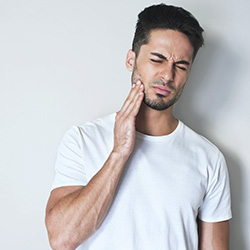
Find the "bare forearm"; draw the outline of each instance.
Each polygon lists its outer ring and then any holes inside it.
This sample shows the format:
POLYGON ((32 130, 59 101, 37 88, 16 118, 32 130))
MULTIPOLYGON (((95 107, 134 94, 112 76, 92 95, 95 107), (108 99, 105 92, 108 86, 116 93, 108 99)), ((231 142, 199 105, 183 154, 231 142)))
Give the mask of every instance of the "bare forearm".
POLYGON ((103 220, 107 212, 110 205, 126 159, 122 158, 116 153, 112 153, 103 167, 92 179, 87 186, 59 200, 51 210, 47 212, 46 223, 51 244, 54 249, 58 248, 59 245, 61 249, 74 249, 95 232, 103 220))
POLYGON ((229 248, 229 221, 216 222, 214 223, 203 222, 199 220, 199 249, 202 250, 228 250, 229 248))

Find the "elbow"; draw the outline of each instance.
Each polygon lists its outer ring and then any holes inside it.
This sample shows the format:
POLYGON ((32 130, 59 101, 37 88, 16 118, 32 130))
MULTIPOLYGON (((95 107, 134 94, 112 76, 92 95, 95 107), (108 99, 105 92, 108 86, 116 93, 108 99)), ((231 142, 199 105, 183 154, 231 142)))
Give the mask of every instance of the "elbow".
POLYGON ((51 218, 47 217, 46 216, 45 223, 47 229, 49 242, 49 243, 52 249, 55 250, 74 250, 78 245, 74 243, 72 238, 69 237, 62 229, 56 222, 51 221, 51 218))
POLYGON ((77 248, 80 244, 76 244, 73 240, 68 237, 65 237, 63 234, 59 233, 54 233, 48 230, 48 234, 49 242, 50 245, 53 250, 73 250, 77 248))
POLYGON ((50 236, 50 233, 49 235, 49 243, 51 247, 53 250, 62 249, 70 249, 64 244, 62 243, 64 242, 60 242, 60 240, 55 237, 50 236))
POLYGON ((55 236, 52 234, 48 233, 49 237, 49 241, 50 245, 53 250, 74 250, 87 239, 84 239, 84 240, 80 242, 76 239, 73 237, 65 236, 65 234, 60 234, 55 236))
POLYGON ((45 221, 46 226, 48 234, 49 243, 52 249, 55 250, 72 250, 76 249, 76 248, 90 237, 92 233, 83 233, 81 236, 76 233, 73 234, 69 233, 65 230, 62 229, 65 227, 60 226, 55 222, 52 221, 51 218, 47 217, 45 221))
POLYGON ((49 241, 50 245, 53 250, 72 250, 76 249, 77 246, 76 246, 70 242, 66 240, 61 240, 60 237, 49 237, 49 241))

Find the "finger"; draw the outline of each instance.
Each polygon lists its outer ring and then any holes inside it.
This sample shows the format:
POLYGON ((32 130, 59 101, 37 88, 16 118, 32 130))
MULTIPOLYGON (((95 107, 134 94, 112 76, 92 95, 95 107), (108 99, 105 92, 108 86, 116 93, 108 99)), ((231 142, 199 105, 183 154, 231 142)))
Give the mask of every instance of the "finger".
POLYGON ((126 109, 123 110, 123 116, 126 117, 131 116, 131 113, 133 116, 133 112, 132 112, 135 107, 135 105, 138 101, 140 104, 142 100, 140 98, 141 94, 143 94, 144 87, 142 83, 140 86, 136 86, 137 89, 138 87, 138 91, 132 100, 131 99, 129 103, 126 108, 126 109))
POLYGON ((137 84, 133 84, 129 94, 124 103, 121 109, 122 114, 123 113, 126 112, 126 111, 128 107, 129 106, 130 106, 139 90, 138 87, 140 84, 138 81, 137 84))
POLYGON ((128 115, 136 116, 138 114, 139 110, 140 107, 144 96, 143 89, 144 91, 144 87, 142 84, 140 87, 140 90, 134 98, 133 100, 128 107, 125 114, 128 115))
POLYGON ((121 109, 121 112, 124 113, 125 113, 129 105, 130 107, 131 103, 135 100, 136 95, 138 95, 138 94, 141 90, 140 91, 141 82, 139 81, 135 84, 133 84, 129 94, 124 103, 121 109))
POLYGON ((137 116, 137 115, 139 111, 144 97, 144 93, 142 91, 136 103, 135 104, 133 111, 133 115, 136 116, 137 116))

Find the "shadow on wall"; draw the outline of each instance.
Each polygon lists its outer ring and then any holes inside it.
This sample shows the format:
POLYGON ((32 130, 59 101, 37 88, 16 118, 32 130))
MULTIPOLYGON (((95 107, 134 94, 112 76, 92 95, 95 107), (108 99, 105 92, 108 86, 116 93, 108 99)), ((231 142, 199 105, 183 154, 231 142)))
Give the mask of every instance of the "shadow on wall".
POLYGON ((230 177, 232 200, 232 204, 233 218, 230 222, 230 249, 237 249, 246 250, 246 242, 243 237, 243 230, 242 225, 244 224, 243 212, 241 208, 243 188, 241 164, 237 156, 237 152, 230 152, 225 146, 227 142, 223 142, 223 138, 215 138, 210 132, 217 127, 212 128, 217 121, 222 121, 225 116, 230 109, 230 105, 233 105, 231 96, 233 95, 235 84, 241 66, 229 63, 236 60, 236 55, 227 47, 227 43, 223 41, 217 42, 221 38, 216 38, 216 41, 206 41, 206 46, 197 54, 189 80, 182 96, 178 103, 176 104, 174 112, 177 117, 197 132, 203 135, 220 148, 224 155, 227 162, 230 177))

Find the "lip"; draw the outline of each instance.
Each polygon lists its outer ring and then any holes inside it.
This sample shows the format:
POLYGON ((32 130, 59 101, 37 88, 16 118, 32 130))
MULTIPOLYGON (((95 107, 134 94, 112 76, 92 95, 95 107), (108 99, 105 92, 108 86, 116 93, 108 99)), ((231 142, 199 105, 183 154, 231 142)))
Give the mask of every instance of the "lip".
POLYGON ((162 94, 160 95, 166 96, 170 94, 171 92, 170 88, 169 88, 165 86, 160 85, 158 86, 153 86, 153 88, 156 92, 158 94, 162 94))

